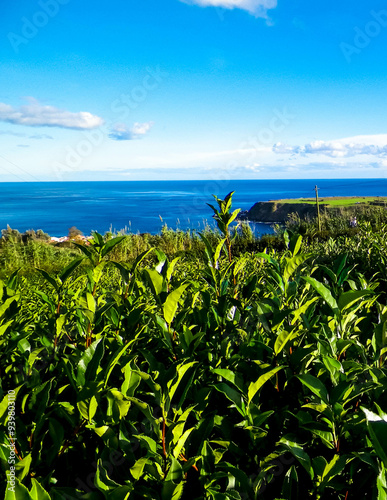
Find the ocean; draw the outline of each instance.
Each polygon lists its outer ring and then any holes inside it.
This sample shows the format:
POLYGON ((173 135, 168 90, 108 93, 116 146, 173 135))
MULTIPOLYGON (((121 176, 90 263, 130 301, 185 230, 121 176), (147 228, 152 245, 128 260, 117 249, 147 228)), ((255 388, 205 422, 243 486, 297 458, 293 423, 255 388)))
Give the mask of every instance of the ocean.
MULTIPOLYGON (((75 226, 87 236, 94 230, 103 234, 110 230, 117 231, 124 230, 135 233, 159 233, 164 223, 173 228, 202 230, 206 223, 213 224, 212 211, 205 203, 214 203, 212 193, 223 199, 230 191, 235 191, 233 199, 233 208, 249 209, 255 202, 283 198, 313 197, 315 184, 319 187, 319 196, 387 196, 387 179, 326 179, 322 180, 226 180, 174 181, 126 181, 92 182, 61 182, 1 183, 0 230, 9 226, 22 232, 31 229, 41 229, 52 236, 66 236, 71 226, 75 226)), ((273 232, 271 226, 266 224, 255 224, 255 232, 262 234, 273 232)))

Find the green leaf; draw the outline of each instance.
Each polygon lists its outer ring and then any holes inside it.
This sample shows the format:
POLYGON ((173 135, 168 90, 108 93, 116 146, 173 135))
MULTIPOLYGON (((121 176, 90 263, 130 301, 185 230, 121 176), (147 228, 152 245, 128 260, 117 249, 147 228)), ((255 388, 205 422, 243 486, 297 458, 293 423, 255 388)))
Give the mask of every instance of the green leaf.
POLYGON ((23 480, 29 473, 32 461, 32 457, 31 453, 27 453, 22 460, 17 462, 15 466, 17 476, 20 481, 24 481, 23 480))
POLYGON ((218 263, 220 256, 222 250, 226 241, 226 238, 225 238, 221 240, 220 241, 218 244, 214 253, 213 262, 214 267, 217 269, 218 269, 219 265, 218 263))
POLYGON ((234 403, 240 414, 241 413, 244 417, 245 413, 245 409, 243 400, 242 395, 241 393, 227 384, 222 382, 215 385, 214 384, 214 388, 225 395, 228 399, 234 403))
POLYGON ((161 436, 160 423, 159 419, 154 417, 151 407, 146 403, 134 397, 127 397, 128 401, 130 401, 136 405, 145 416, 153 428, 153 430, 158 439, 161 439, 161 436))
POLYGON ((52 285, 55 290, 58 290, 59 286, 58 282, 52 277, 44 270, 40 269, 37 268, 37 269, 45 279, 46 281, 52 285))
POLYGON ((131 403, 131 402, 127 400, 121 392, 113 389, 111 389, 109 394, 112 396, 114 405, 113 412, 113 416, 115 411, 118 409, 119 415, 117 415, 119 419, 120 419, 124 418, 127 414, 129 410, 131 403))
MULTIPOLYGON (((220 462, 217 466, 220 470, 226 472, 229 478, 235 478, 239 485, 241 490, 245 493, 249 493, 249 498, 253 498, 254 494, 251 488, 250 482, 245 472, 232 464, 227 462, 220 462)), ((229 498, 235 498, 234 496, 229 498)))
POLYGON ((12 324, 15 322, 12 320, 9 321, 0 326, 0 336, 2 336, 4 334, 11 324, 12 324))
POLYGON ((135 260, 131 267, 131 271, 133 274, 136 270, 138 266, 151 252, 155 251, 155 248, 153 247, 141 253, 135 260))
POLYGON ((289 243, 289 249, 291 252, 293 257, 297 255, 301 247, 302 243, 302 236, 300 235, 295 234, 291 239, 289 243))
POLYGON ((314 278, 306 276, 301 277, 314 288, 330 307, 335 315, 339 314, 339 308, 337 303, 328 288, 314 278))
POLYGON ((311 403, 303 405, 302 404, 302 408, 309 408, 314 410, 318 412, 319 413, 323 413, 328 407, 328 405, 326 404, 322 404, 311 403))
POLYGON ((42 351, 44 351, 44 348, 37 348, 39 349, 34 349, 30 354, 28 358, 28 365, 30 370, 31 370, 36 360, 39 356, 42 351))
POLYGON ((380 416, 376 414, 364 407, 361 408, 365 415, 367 420, 367 427, 370 435, 371 441, 379 458, 383 461, 385 467, 387 467, 387 415, 380 416))
POLYGON ((118 484, 109 477, 107 472, 103 466, 103 463, 101 459, 98 459, 96 473, 94 479, 94 484, 100 491, 104 492, 108 492, 117 488, 121 486, 118 484))
POLYGON ((84 258, 85 257, 81 257, 74 260, 68 265, 63 269, 59 275, 60 280, 61 278, 62 283, 64 283, 67 279, 78 266, 83 262, 84 258))
POLYGON ((102 341, 102 349, 103 347, 103 339, 100 338, 93 342, 85 351, 78 363, 77 368, 77 372, 76 381, 79 386, 84 386, 86 379, 85 375, 89 364, 93 358, 96 352, 98 346, 102 341))
POLYGON ((157 272, 161 274, 165 277, 166 269, 168 268, 169 262, 167 257, 165 253, 161 250, 157 248, 155 248, 155 252, 158 260, 158 262, 155 268, 157 272))
POLYGON ((44 303, 48 304, 51 308, 52 311, 54 311, 56 306, 55 302, 50 298, 45 293, 40 290, 35 290, 34 292, 41 297, 44 303))
POLYGON ((176 444, 173 449, 173 455, 177 460, 186 442, 190 435, 195 429, 195 427, 192 427, 184 432, 183 434, 178 440, 176 444))
POLYGON ((93 231, 93 239, 92 241, 93 247, 100 248, 104 245, 104 240, 101 234, 95 231, 94 233, 93 231))
POLYGON ((386 469, 382 462, 380 471, 376 482, 378 493, 377 500, 387 500, 387 484, 386 469))
POLYGON ((189 284, 185 284, 176 289, 169 294, 163 306, 164 319, 170 326, 176 314, 179 301, 184 292, 188 285, 189 284))
POLYGON ((90 422, 93 418, 96 412, 98 407, 98 403, 96 398, 97 397, 93 396, 91 398, 87 398, 77 403, 77 406, 82 417, 90 422))
POLYGON ((236 374, 232 371, 228 369, 215 369, 214 368, 213 373, 219 375, 237 387, 238 389, 243 390, 243 381, 240 375, 236 374))
POLYGON ((318 300, 318 297, 313 297, 313 298, 305 303, 300 307, 294 311, 292 311, 292 313, 294 316, 293 320, 291 322, 292 325, 295 324, 301 315, 305 314, 308 309, 312 304, 318 300))
MULTIPOLYGON (((93 269, 92 274, 93 279, 94 283, 99 283, 100 279, 101 279, 106 262, 104 261, 102 262, 101 262, 93 269)), ((88 308, 91 310, 93 309, 88 308)))
POLYGON ((94 315, 96 310, 96 305, 95 300, 92 294, 88 292, 86 294, 87 307, 94 315))
POLYGON ((53 444, 49 450, 49 455, 52 460, 55 459, 63 444, 64 436, 64 429, 63 425, 59 423, 55 418, 49 417, 49 434, 52 440, 53 444))
POLYGON ((140 441, 144 442, 147 448, 152 454, 157 455, 157 445, 156 441, 148 436, 144 435, 134 435, 134 437, 139 439, 140 441))
POLYGON ((361 290, 357 291, 352 291, 346 292, 341 294, 338 300, 338 305, 341 311, 342 311, 361 299, 362 298, 367 295, 369 295, 375 293, 371 290, 361 290))
POLYGON ((334 262, 334 267, 333 269, 337 277, 339 277, 346 263, 348 255, 347 254, 343 254, 343 255, 338 257, 334 262))
POLYGON ((293 464, 286 473, 283 484, 281 493, 282 497, 288 500, 298 500, 297 488, 299 484, 299 480, 296 467, 293 464), (291 494, 294 493, 295 488, 296 490, 295 494, 291 494))
POLYGON ((162 488, 161 497, 162 500, 179 500, 182 498, 184 486, 184 482, 180 482, 180 483, 176 485, 173 481, 165 481, 162 488))
POLYGON ((260 376, 256 382, 252 383, 250 383, 248 390, 248 402, 250 405, 250 403, 256 394, 263 385, 272 377, 277 373, 285 367, 281 366, 273 369, 267 372, 260 376))
POLYGON ((110 252, 112 251, 114 247, 123 241, 126 237, 127 236, 118 236, 106 242, 103 246, 101 252, 101 256, 104 257, 110 252))
POLYGON ((74 245, 86 255, 93 264, 94 264, 94 255, 95 249, 94 252, 89 248, 82 244, 77 243, 73 241, 72 244, 74 245))
POLYGON ((288 258, 285 268, 283 272, 283 279, 286 283, 290 278, 294 273, 300 266, 302 264, 309 258, 309 255, 296 255, 289 259, 288 258))
POLYGON ((322 475, 322 479, 324 483, 328 483, 338 475, 340 474, 345 467, 348 461, 347 457, 343 455, 343 456, 336 454, 331 460, 325 467, 322 475))
POLYGON ((300 375, 297 375, 297 377, 301 382, 301 383, 307 387, 322 400, 327 404, 329 404, 328 392, 326 388, 321 381, 312 375, 308 374, 304 374, 300 375))
POLYGON ((29 410, 33 412, 36 423, 42 418, 43 414, 47 411, 48 407, 48 402, 50 398, 50 393, 54 379, 50 379, 34 389, 28 406, 29 410))
POLYGON ((135 480, 139 480, 143 473, 145 465, 148 463, 148 459, 145 457, 138 460, 137 460, 135 464, 130 468, 130 471, 132 475, 135 480))
POLYGON ((116 267, 119 271, 122 279, 125 284, 129 284, 128 283, 130 279, 130 270, 126 267, 128 266, 121 263, 113 261, 112 260, 112 265, 116 267))
POLYGON ((66 315, 60 315, 56 320, 56 334, 58 338, 61 336, 62 331, 64 324, 66 320, 66 315))
POLYGON ((241 211, 241 209, 236 209, 231 213, 229 218, 227 222, 227 226, 229 226, 236 218, 241 211))
POLYGON ((20 483, 18 479, 16 479, 15 482, 15 487, 12 486, 14 485, 9 484, 7 485, 4 500, 36 500, 36 499, 32 497, 26 487, 20 483))
POLYGON ((300 444, 294 441, 290 440, 288 436, 284 436, 278 443, 285 446, 300 463, 305 469, 309 475, 312 480, 314 477, 314 473, 309 455, 305 452, 300 444))
POLYGON ((337 360, 333 358, 327 356, 323 356, 322 358, 324 364, 328 370, 330 374, 331 378, 332 381, 335 386, 339 383, 340 377, 340 373, 344 373, 341 363, 337 360))
POLYGON ((121 486, 109 492, 107 499, 108 500, 127 500, 131 497, 130 496, 133 491, 133 485, 128 486, 126 484, 125 486, 121 486))
POLYGON ((85 376, 86 381, 94 381, 96 378, 98 372, 100 372, 102 377, 103 373, 101 367, 101 361, 104 355, 105 351, 105 338, 100 338, 93 342, 90 347, 96 344, 96 347, 92 356, 91 360, 89 360, 87 366, 86 371, 84 376, 85 376))
POLYGON ((31 480, 32 484, 30 495, 32 499, 33 500, 51 500, 50 496, 47 492, 40 484, 36 479, 32 478, 31 480))
POLYGON ((12 303, 17 300, 19 299, 19 295, 14 295, 6 300, 0 307, 0 317, 4 315, 4 314, 12 303))
POLYGON ((181 257, 175 257, 169 264, 166 274, 166 278, 168 282, 171 280, 176 264, 180 261, 181 257))
POLYGON ((283 350, 287 343, 296 338, 302 333, 298 330, 289 332, 285 330, 282 330, 280 334, 278 336, 274 345, 274 351, 276 356, 283 350))
POLYGON ((122 347, 115 352, 111 359, 107 368, 106 369, 106 373, 105 377, 104 388, 108 387, 107 386, 108 381, 112 372, 114 368, 117 364, 122 356, 125 352, 127 350, 137 341, 137 338, 141 332, 139 332, 136 336, 135 338, 128 342, 122 347))
POLYGON ((135 370, 132 369, 130 361, 125 366, 122 370, 124 374, 124 381, 121 386, 122 393, 126 396, 134 396, 135 392, 137 388, 140 384, 142 379, 141 375, 135 370))
MULTIPOLYGON (((228 193, 225 198, 223 202, 224 203, 221 203, 221 206, 224 206, 224 212, 229 212, 230 208, 231 210, 232 202, 232 198, 235 192, 236 191, 231 191, 233 192, 228 193)), ((218 201, 222 202, 222 200, 220 200, 218 201)))
POLYGON ((118 447, 119 442, 117 437, 112 428, 108 426, 95 427, 92 423, 91 425, 87 425, 85 426, 93 430, 103 441, 108 448, 117 449, 118 447))
POLYGON ((175 482, 181 479, 183 473, 182 468, 179 462, 173 456, 170 458, 171 464, 168 473, 166 477, 166 481, 175 481, 175 482))
POLYGON ((263 253, 258 253, 257 252, 256 257, 261 258, 267 261, 271 264, 272 264, 275 269, 279 272, 281 272, 279 263, 278 262, 278 261, 269 255, 265 253, 261 252, 263 253))
POLYGON ((146 273, 149 279, 149 283, 154 294, 156 296, 160 295, 165 289, 165 282, 164 277, 155 270, 153 269, 148 269, 147 268, 146 273))
POLYGON ((188 370, 198 363, 198 361, 192 361, 194 362, 184 363, 185 362, 181 363, 177 366, 177 377, 176 377, 168 382, 167 386, 169 391, 169 397, 171 402, 184 376, 188 370))

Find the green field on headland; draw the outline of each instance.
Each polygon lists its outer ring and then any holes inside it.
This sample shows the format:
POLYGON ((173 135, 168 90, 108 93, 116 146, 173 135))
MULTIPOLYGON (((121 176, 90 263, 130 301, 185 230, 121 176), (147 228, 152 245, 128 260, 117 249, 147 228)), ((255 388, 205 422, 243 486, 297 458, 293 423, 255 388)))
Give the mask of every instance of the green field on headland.
MULTIPOLYGON (((333 206, 349 206, 359 204, 387 204, 387 197, 323 197, 319 199, 319 203, 326 205, 333 206)), ((316 198, 314 197, 312 198, 284 199, 274 200, 270 200, 270 202, 280 203, 295 204, 316 204, 316 198)))

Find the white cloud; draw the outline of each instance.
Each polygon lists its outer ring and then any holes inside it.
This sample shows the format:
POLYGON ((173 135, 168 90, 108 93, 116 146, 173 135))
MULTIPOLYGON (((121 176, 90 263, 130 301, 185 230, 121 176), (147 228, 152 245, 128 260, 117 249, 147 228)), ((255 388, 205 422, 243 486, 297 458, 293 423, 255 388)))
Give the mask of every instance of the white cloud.
POLYGON ((277 0, 179 0, 185 3, 193 5, 198 5, 202 7, 212 6, 213 7, 219 7, 228 9, 232 9, 236 8, 244 10, 252 14, 257 17, 267 18, 267 10, 277 7, 277 0))
POLYGON ((279 142, 273 145, 273 152, 277 154, 294 154, 296 151, 297 147, 292 146, 279 142))
POLYGON ((16 108, 10 105, 4 103, 0 103, 0 121, 19 125, 34 126, 55 127, 73 129, 92 129, 103 125, 103 119, 88 112, 72 112, 41 104, 35 98, 28 98, 28 104, 16 108))
POLYGON ((333 158, 347 158, 362 155, 367 155, 379 157, 384 157, 387 153, 387 135, 381 134, 382 135, 364 136, 357 136, 350 138, 341 139, 330 141, 317 140, 301 146, 293 146, 281 143, 276 143, 273 147, 273 152, 277 154, 291 154, 305 156, 314 154, 326 156, 333 158))
POLYGON ((262 166, 258 163, 254 163, 250 165, 246 165, 244 168, 249 171, 256 172, 260 172, 260 168, 258 168, 262 166))
POLYGON ((139 123, 137 122, 130 128, 125 124, 120 123, 115 125, 112 129, 109 137, 114 140, 120 141, 135 140, 140 138, 148 133, 153 125, 153 122, 139 123))

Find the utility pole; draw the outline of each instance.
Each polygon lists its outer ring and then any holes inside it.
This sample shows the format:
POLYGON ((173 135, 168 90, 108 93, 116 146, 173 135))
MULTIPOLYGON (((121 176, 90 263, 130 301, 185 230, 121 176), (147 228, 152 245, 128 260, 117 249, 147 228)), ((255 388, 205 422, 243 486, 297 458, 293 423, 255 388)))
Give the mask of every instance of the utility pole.
POLYGON ((320 215, 319 204, 318 193, 319 187, 318 189, 317 184, 314 189, 316 194, 316 206, 317 210, 318 224, 318 230, 321 231, 321 222, 320 215))

